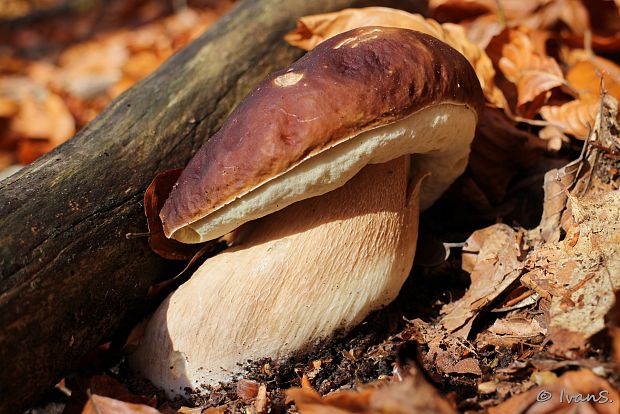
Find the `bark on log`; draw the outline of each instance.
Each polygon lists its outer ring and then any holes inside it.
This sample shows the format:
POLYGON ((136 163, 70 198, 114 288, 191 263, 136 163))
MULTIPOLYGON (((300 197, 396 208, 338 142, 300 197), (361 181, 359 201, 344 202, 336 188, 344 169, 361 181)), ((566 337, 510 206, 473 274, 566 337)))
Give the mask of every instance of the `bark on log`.
MULTIPOLYGON (((12 177, 0 183, 0 413, 13 413, 30 404, 74 366, 78 359, 118 329, 142 316, 147 305, 146 292, 150 285, 170 275, 170 263, 150 252, 146 239, 126 239, 126 233, 147 231, 142 202, 144 190, 157 172, 184 165, 207 137, 215 132, 234 106, 254 84, 269 73, 290 63, 303 53, 282 43, 283 34, 295 26, 295 19, 302 15, 361 5, 393 5, 394 1, 316 0, 245 0, 200 38, 172 58, 153 74, 114 101, 105 111, 69 141, 12 177)), ((421 1, 398 1, 410 9, 421 10, 421 1)))

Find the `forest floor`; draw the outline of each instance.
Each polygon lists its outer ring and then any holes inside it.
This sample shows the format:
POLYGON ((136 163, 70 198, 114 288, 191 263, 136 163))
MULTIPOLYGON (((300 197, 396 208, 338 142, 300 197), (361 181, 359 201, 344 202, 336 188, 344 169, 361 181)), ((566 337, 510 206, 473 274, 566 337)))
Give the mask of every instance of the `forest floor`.
MULTIPOLYGON (((225 412, 378 413, 442 413, 487 411, 492 414, 578 412, 620 413, 620 286, 620 136, 616 99, 620 99, 620 16, 617 3, 599 0, 501 0, 434 0, 429 3, 430 16, 447 25, 398 14, 402 26, 434 33, 464 54, 475 68, 487 98, 467 171, 437 203, 422 215, 417 257, 411 274, 394 303, 374 313, 348 335, 338 335, 283 363, 267 359, 247 364, 247 373, 236 381, 192 391, 191 398, 168 400, 163 392, 130 371, 125 356, 137 338, 120 334, 85 357, 77 371, 66 376, 30 413, 221 413, 225 412), (560 401, 560 395, 584 400, 560 401)), ((0 27, 0 180, 71 137, 120 93, 156 69, 167 58, 199 35, 232 6, 233 0, 170 1, 116 0, 105 3, 60 1, 36 2, 8 2, 0 17, 11 22, 0 27)), ((286 39, 294 45, 309 50, 320 40, 351 27, 329 26, 319 15, 286 39)), ((361 26, 368 15, 394 23, 392 12, 360 10, 346 23, 361 26)))

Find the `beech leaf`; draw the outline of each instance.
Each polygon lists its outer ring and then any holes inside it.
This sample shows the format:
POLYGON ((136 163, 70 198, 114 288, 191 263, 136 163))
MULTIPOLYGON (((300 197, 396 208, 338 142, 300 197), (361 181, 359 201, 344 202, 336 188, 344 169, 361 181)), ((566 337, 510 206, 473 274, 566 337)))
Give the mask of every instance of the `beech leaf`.
POLYGON ((544 95, 552 89, 567 84, 557 62, 553 58, 539 54, 535 49, 531 40, 527 34, 519 30, 509 30, 510 42, 503 47, 502 57, 499 61, 499 67, 507 79, 516 85, 518 94, 517 104, 522 114, 533 116, 546 99, 544 95))
POLYGON ((154 408, 141 404, 128 403, 111 398, 94 394, 91 395, 82 412, 82 414, 159 414, 160 412, 154 408))
POLYGON ((307 50, 311 50, 323 41, 336 35, 359 27, 372 25, 402 28, 416 30, 434 37, 446 43, 464 55, 474 67, 487 101, 497 107, 505 108, 507 105, 502 93, 494 84, 493 80, 495 72, 491 61, 484 51, 475 44, 468 40, 463 27, 453 24, 440 24, 434 20, 425 18, 418 14, 413 14, 400 10, 381 7, 370 7, 358 9, 347 9, 337 12, 307 16, 298 19, 297 28, 285 36, 285 40, 294 46, 307 50))
POLYGON ((159 255, 165 258, 175 260, 191 260, 205 245, 205 243, 197 244, 185 244, 169 238, 165 236, 162 223, 159 217, 159 213, 178 178, 183 170, 183 168, 179 168, 159 173, 153 180, 146 190, 144 197, 144 208, 149 230, 149 244, 152 250, 159 255))

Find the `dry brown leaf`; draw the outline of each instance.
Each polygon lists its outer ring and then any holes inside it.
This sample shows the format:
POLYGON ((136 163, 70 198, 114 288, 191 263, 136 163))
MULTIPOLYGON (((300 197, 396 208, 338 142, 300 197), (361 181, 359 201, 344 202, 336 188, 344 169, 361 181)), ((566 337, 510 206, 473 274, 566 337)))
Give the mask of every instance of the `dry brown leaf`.
POLYGON ((616 364, 620 364, 620 291, 617 291, 615 297, 615 301, 614 305, 612 309, 607 316, 608 318, 608 332, 612 340, 613 352, 613 359, 615 360, 616 364))
POLYGON ((95 394, 91 395, 82 412, 82 414, 159 414, 159 411, 146 405, 129 403, 102 396, 95 394))
POLYGON ((600 96, 601 77, 603 77, 603 84, 606 91, 620 101, 620 66, 611 61, 581 50, 572 50, 566 59, 567 63, 571 66, 566 76, 567 81, 573 89, 579 92, 580 96, 600 96))
POLYGON ((530 232, 530 239, 536 239, 540 238, 545 241, 555 243, 559 241, 560 237, 561 220, 562 214, 566 207, 566 203, 568 198, 568 190, 573 186, 576 181, 582 160, 578 159, 559 169, 552 169, 545 174, 543 183, 544 193, 543 213, 539 226, 530 232))
POLYGON ((546 329, 542 327, 539 321, 535 319, 522 317, 506 317, 508 318, 496 320, 492 326, 487 330, 496 335, 500 335, 509 336, 515 338, 530 339, 547 333, 546 329))
POLYGON ((576 138, 583 140, 588 136, 594 125, 595 118, 600 106, 600 98, 592 95, 588 95, 583 98, 574 100, 559 106, 542 106, 539 111, 542 117, 551 124, 542 131, 539 135, 542 139, 548 140, 561 134, 569 134, 576 138))
POLYGON ((322 397, 308 385, 297 388, 293 388, 286 391, 287 397, 294 402, 300 414, 378 414, 382 413, 401 414, 456 414, 456 412, 447 401, 440 396, 436 389, 426 382, 421 374, 417 372, 413 372, 412 376, 408 376, 401 382, 375 386, 357 391, 338 391, 322 397))
POLYGON ((267 412, 269 408, 270 398, 265 384, 261 384, 258 389, 258 393, 254 402, 254 407, 257 414, 263 414, 267 412))
POLYGON ((565 345, 564 336, 574 332, 586 339, 605 328, 605 316, 613 305, 615 298, 614 293, 620 289, 620 192, 616 191, 597 199, 581 202, 571 196, 571 207, 573 219, 578 225, 572 228, 561 245, 562 253, 558 260, 559 269, 553 275, 548 275, 554 286, 558 287, 557 291, 552 292, 550 315, 550 337, 554 343, 554 347, 562 351, 569 349, 571 345, 565 345))
MULTIPOLYGON (((203 414, 203 407, 180 407, 177 411, 176 409, 176 414, 203 414)), ((221 414, 225 413, 226 408, 225 406, 223 410, 219 407, 218 406, 216 410, 213 410, 214 407, 210 407, 211 411, 205 410, 204 411, 207 412, 207 411, 211 414, 221 414)))
POLYGON ((467 40, 463 27, 453 24, 446 24, 442 25, 431 19, 426 19, 420 15, 399 10, 381 7, 370 7, 358 9, 346 9, 338 12, 308 16, 303 17, 298 20, 296 29, 285 36, 285 40, 292 45, 306 50, 310 50, 323 41, 338 34, 360 27, 374 25, 409 29, 419 31, 435 37, 453 47, 467 58, 475 70, 486 98, 490 103, 498 107, 505 108, 506 103, 500 90, 494 86, 493 80, 495 73, 492 63, 483 50, 473 43, 467 40))
POLYGON ((550 29, 559 22, 566 24, 574 33, 583 34, 589 27, 589 16, 587 10, 581 1, 577 0, 503 0, 499 3, 492 0, 430 0, 429 5, 431 16, 442 22, 459 22, 463 20, 470 20, 476 17, 490 13, 499 15, 498 4, 501 4, 503 14, 508 26, 520 25, 534 29, 550 29))
POLYGON ((145 192, 144 199, 144 208, 149 231, 149 244, 152 250, 159 255, 167 259, 176 260, 191 260, 205 245, 205 243, 195 244, 185 244, 172 239, 167 238, 164 233, 163 226, 159 214, 162 207, 183 169, 179 168, 160 172, 153 180, 145 192))
POLYGON ((546 94, 553 89, 566 84, 561 70, 557 62, 552 58, 541 54, 536 51, 530 37, 524 32, 520 30, 509 30, 510 41, 502 48, 502 57, 499 61, 499 66, 505 77, 516 85, 518 94, 517 104, 522 114, 527 117, 532 117, 547 99, 546 94))
MULTIPOLYGON (((620 30, 608 35, 592 33, 591 46, 592 50, 601 53, 615 53, 620 51, 620 30)), ((560 37, 565 44, 574 48, 581 48, 585 47, 583 35, 578 35, 570 33, 562 33, 560 37)))
POLYGON ((442 22, 460 22, 466 20, 471 20, 479 16, 488 14, 497 10, 497 6, 495 0, 429 0, 428 4, 432 17, 442 22))
POLYGON ((478 376, 481 376, 482 374, 478 360, 475 358, 467 358, 459 361, 450 368, 443 372, 449 373, 466 374, 470 374, 478 376))
POLYGON ((27 78, 17 77, 11 77, 0 80, 0 95, 14 103, 18 108, 11 121, 11 129, 16 133, 24 137, 48 140, 54 145, 60 144, 75 133, 75 125, 72 116, 61 98, 44 87, 27 78))
POLYGON ((127 48, 121 37, 117 35, 98 40, 78 44, 64 51, 59 58, 59 67, 57 83, 57 88, 68 92, 82 99, 91 99, 105 92, 122 78, 122 68, 129 55, 127 48))
MULTIPOLYGON (((525 17, 522 21, 516 20, 514 22, 533 29, 550 29, 559 22, 566 24, 575 34, 584 34, 590 27, 588 10, 580 0, 557 0, 547 1, 543 0, 539 2, 540 5, 535 12, 525 17)), ((511 0, 517 7, 521 0, 511 0)))
POLYGON ((550 301, 549 316, 549 337, 553 342, 553 351, 566 355, 573 350, 583 350, 588 339, 605 328, 605 316, 614 304, 614 293, 620 289, 620 191, 612 191, 602 196, 581 200, 569 195, 572 218, 575 224, 569 229, 563 241, 547 243, 538 249, 528 259, 528 267, 534 269, 522 277, 522 282, 550 301))
POLYGON ((465 27, 468 39, 477 45, 483 50, 485 50, 493 38, 498 35, 504 30, 504 26, 496 15, 492 14, 486 14, 479 17, 474 20, 461 23, 461 26, 465 27))
POLYGON ((471 272, 471 286, 462 298, 443 307, 442 312, 441 324, 449 331, 461 337, 467 337, 473 320, 481 310, 507 289, 520 275, 524 265, 519 259, 521 253, 517 238, 517 233, 505 224, 497 224, 474 232, 466 242, 463 248, 463 269, 471 272))
POLYGON ((222 414, 226 413, 228 407, 226 406, 228 405, 221 405, 223 406, 213 407, 207 408, 206 410, 202 411, 202 414, 222 414))
POLYGON ((568 414, 572 413, 613 414, 620 412, 620 393, 609 383, 588 370, 581 370, 565 373, 552 384, 539 386, 524 393, 514 396, 508 400, 488 410, 489 414, 568 414))
POLYGON ((236 393, 238 397, 247 402, 252 401, 257 396, 259 387, 259 383, 253 380, 246 379, 242 379, 237 382, 236 389, 236 393))
POLYGON ((475 353, 474 346, 465 339, 450 333, 440 324, 430 323, 425 322, 420 319, 409 321, 410 325, 399 334, 399 338, 411 341, 412 339, 421 344, 425 344, 429 351, 421 351, 421 361, 426 371, 433 374, 436 373, 442 376, 453 373, 476 375, 478 376, 482 374, 478 361, 470 357, 472 353, 475 353))
POLYGON ((560 151, 564 143, 570 142, 569 138, 565 135, 564 130, 559 127, 553 125, 549 125, 539 130, 539 136, 542 140, 547 142, 547 150, 551 152, 556 152, 560 151))
POLYGON ((8 44, 6 53, 0 54, 1 65, 3 73, 0 77, 0 116, 9 118, 8 128, 4 128, 0 137, 0 148, 16 152, 21 163, 29 163, 62 142, 96 116, 110 100, 155 69, 158 65, 202 32, 233 4, 233 0, 219 0, 195 9, 185 7, 168 16, 170 8, 157 1, 136 9, 137 1, 120 2, 107 6, 102 4, 77 13, 59 13, 35 24, 26 23, 3 31, 1 35, 15 41, 8 44), (19 55, 21 49, 31 49, 44 54, 39 60, 15 58, 12 54, 19 55), (96 25, 96 13, 89 12, 105 8, 107 14, 102 25, 96 25), (55 39, 46 39, 46 32, 53 32, 55 39), (128 16, 132 24, 123 24, 128 16), (7 95, 7 83, 12 84, 7 95), (57 50, 61 44, 64 50, 57 50))

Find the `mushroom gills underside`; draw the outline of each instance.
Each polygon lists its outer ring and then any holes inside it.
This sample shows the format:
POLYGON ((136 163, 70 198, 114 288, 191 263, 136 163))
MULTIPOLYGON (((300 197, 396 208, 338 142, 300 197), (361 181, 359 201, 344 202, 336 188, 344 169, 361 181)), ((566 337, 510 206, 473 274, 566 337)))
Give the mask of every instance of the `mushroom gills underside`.
POLYGON ((234 247, 205 261, 190 279, 167 298, 149 321, 137 351, 129 358, 133 366, 170 395, 182 394, 186 387, 197 389, 203 385, 230 380, 242 373, 244 363, 266 357, 281 360, 303 351, 338 332, 345 332, 361 322, 370 312, 388 304, 396 297, 412 266, 417 237, 420 183, 420 177, 410 178, 410 156, 404 156, 382 164, 368 165, 342 187, 325 195, 301 201, 245 226, 234 247))
POLYGON ((197 243, 215 239, 236 229, 246 222, 260 218, 286 207, 298 201, 330 192, 346 183, 367 164, 383 163, 406 154, 418 154, 415 168, 432 173, 425 182, 421 197, 422 211, 430 206, 465 169, 469 153, 469 145, 474 135, 477 117, 474 109, 464 104, 443 103, 427 107, 393 123, 366 131, 306 158, 288 171, 262 184, 202 218, 175 231, 171 237, 185 243, 197 243))

